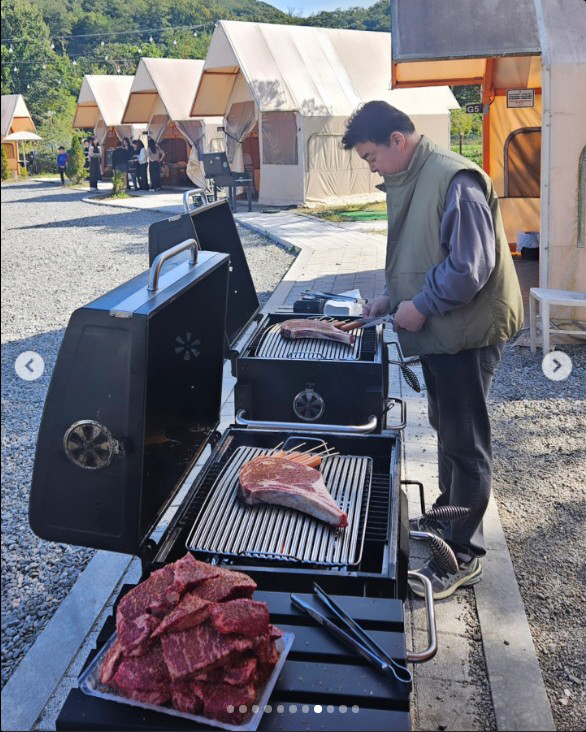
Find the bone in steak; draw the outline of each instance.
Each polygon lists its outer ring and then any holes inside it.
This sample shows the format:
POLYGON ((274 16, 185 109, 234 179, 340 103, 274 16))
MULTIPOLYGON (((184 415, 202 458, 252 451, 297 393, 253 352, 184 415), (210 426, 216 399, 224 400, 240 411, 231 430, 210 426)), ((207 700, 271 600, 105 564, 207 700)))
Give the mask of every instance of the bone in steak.
POLYGON ((290 339, 312 338, 316 339, 333 340, 348 345, 352 345, 355 339, 354 335, 343 331, 338 328, 334 322, 311 319, 292 319, 281 322, 280 331, 283 337, 290 339))
POLYGON ((295 461, 273 456, 257 456, 242 466, 239 478, 239 495, 244 502, 250 505, 261 503, 271 503, 297 509, 334 526, 345 527, 348 523, 348 517, 337 505, 328 491, 321 474, 318 470, 301 464, 295 461))

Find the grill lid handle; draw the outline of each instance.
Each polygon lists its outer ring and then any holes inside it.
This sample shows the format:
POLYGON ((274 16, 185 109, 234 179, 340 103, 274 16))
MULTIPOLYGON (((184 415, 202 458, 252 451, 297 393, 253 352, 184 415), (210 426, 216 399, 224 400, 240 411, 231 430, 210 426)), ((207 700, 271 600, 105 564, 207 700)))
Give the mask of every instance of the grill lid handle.
POLYGON ((320 423, 267 421, 245 419, 246 410, 240 409, 236 414, 235 421, 237 425, 254 427, 260 429, 276 429, 302 431, 311 431, 341 433, 369 433, 376 429, 378 422, 376 415, 372 415, 367 423, 360 425, 336 425, 320 423))
POLYGON ((150 268, 147 289, 150 293, 158 289, 159 276, 162 267, 165 262, 188 249, 191 249, 189 264, 194 267, 197 263, 198 253, 198 244, 196 240, 192 238, 186 240, 163 252, 155 258, 150 268))
POLYGON ((184 192, 183 197, 183 204, 185 212, 190 213, 193 209, 198 207, 191 205, 191 199, 200 198, 200 207, 208 205, 208 199, 207 201, 206 191, 202 188, 196 188, 184 192))

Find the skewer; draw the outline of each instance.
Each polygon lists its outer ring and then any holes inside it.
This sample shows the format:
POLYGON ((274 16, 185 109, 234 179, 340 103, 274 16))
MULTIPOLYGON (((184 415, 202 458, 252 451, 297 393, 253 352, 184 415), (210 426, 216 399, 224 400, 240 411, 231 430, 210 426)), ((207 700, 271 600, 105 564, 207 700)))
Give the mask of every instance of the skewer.
POLYGON ((292 452, 299 452, 299 448, 305 445, 307 443, 303 442, 298 445, 297 446, 286 451, 285 450, 285 454, 288 454, 292 452))
POLYGON ((281 441, 280 443, 273 448, 271 449, 270 454, 274 454, 275 452, 279 450, 284 443, 284 441, 281 441))

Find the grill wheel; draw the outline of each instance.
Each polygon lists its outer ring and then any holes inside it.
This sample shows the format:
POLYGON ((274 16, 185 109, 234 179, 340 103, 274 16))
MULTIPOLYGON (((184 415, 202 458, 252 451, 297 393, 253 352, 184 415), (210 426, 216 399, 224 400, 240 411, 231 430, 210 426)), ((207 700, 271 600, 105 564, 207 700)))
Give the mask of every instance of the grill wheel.
POLYGON ((325 408, 325 403, 321 396, 311 388, 307 388, 300 392, 294 397, 293 404, 293 411, 298 418, 307 421, 315 421, 321 417, 325 408))

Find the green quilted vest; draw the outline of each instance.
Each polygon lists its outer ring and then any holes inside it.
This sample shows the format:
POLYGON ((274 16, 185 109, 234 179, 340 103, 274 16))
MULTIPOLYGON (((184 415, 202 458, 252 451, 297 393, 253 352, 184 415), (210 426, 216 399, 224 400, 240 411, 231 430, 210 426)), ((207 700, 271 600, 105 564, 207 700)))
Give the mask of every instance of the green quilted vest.
POLYGON ((506 237, 496 194, 491 180, 482 169, 464 157, 437 146, 423 135, 407 170, 397 174, 384 176, 389 220, 385 275, 392 311, 404 300, 410 300, 423 288, 426 272, 441 262, 446 256, 440 242, 440 225, 449 186, 455 174, 466 169, 478 173, 484 185, 487 201, 491 209, 496 241, 496 263, 490 278, 469 304, 452 310, 441 316, 428 316, 422 329, 415 333, 401 329, 397 333, 405 356, 444 353, 453 354, 465 349, 481 347, 506 341, 519 331, 523 324, 523 307, 520 289, 506 237))

